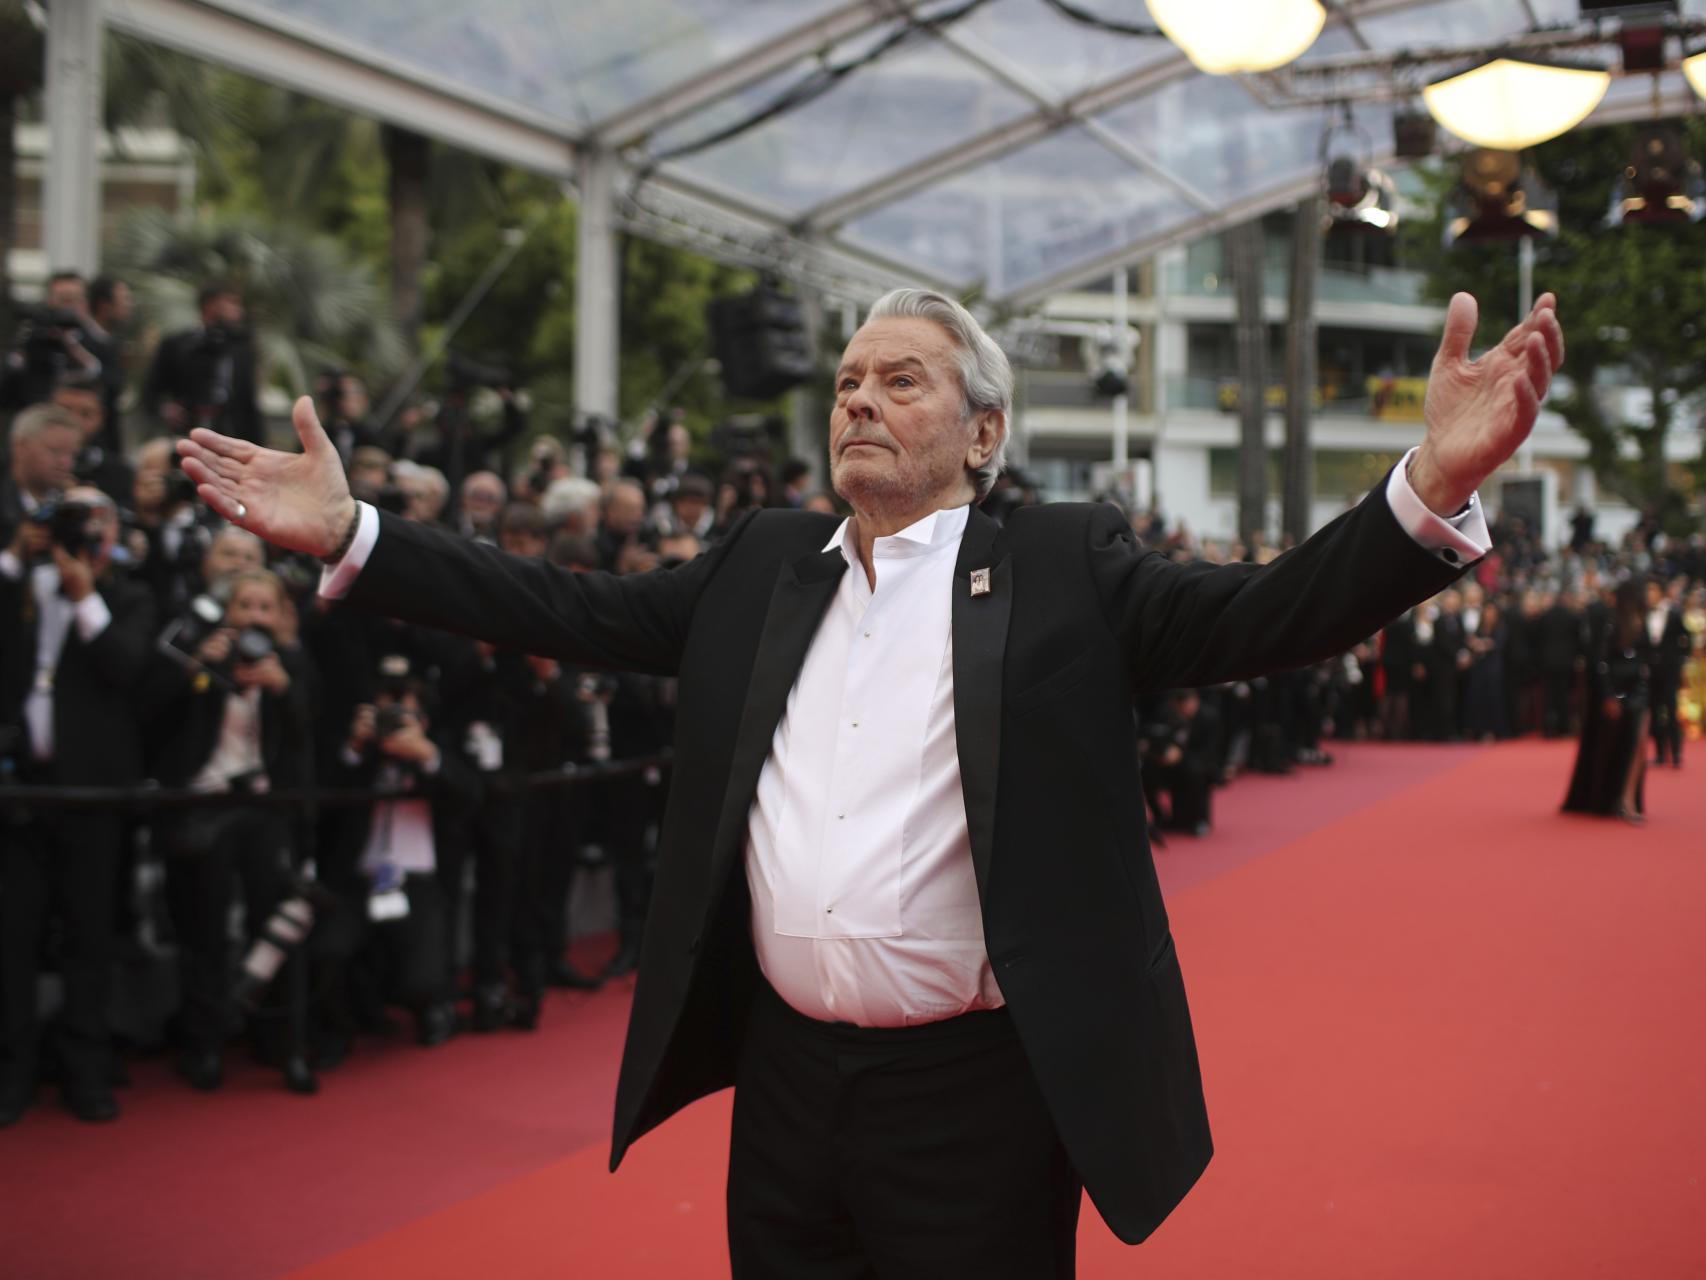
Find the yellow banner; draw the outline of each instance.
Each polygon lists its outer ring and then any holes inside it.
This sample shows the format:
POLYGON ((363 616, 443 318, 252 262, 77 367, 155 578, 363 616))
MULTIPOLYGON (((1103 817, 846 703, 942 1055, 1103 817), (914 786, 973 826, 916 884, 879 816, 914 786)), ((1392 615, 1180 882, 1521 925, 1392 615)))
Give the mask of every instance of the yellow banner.
POLYGON ((1385 421, 1421 422, 1428 379, 1420 377, 1370 377, 1366 381, 1371 417, 1385 421))

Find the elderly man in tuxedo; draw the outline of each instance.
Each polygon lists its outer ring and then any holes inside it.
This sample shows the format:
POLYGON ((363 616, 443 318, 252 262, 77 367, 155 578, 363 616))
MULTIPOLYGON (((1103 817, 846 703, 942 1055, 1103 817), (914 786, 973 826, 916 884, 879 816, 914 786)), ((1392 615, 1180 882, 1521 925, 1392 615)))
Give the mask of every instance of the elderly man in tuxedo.
POLYGON ((1468 294, 1453 299, 1429 393, 1425 440, 1358 506, 1270 565, 1181 566, 1140 548, 1116 507, 1066 504, 1019 509, 1003 527, 976 510, 1000 466, 1013 384, 1003 353, 956 302, 906 289, 880 299, 843 352, 829 431, 833 481, 852 519, 788 510, 749 512, 712 551, 676 569, 627 577, 559 572, 355 504, 307 400, 295 409, 303 452, 286 455, 200 431, 179 448, 205 502, 264 537, 329 561, 321 591, 376 610, 563 660, 679 676, 676 766, 616 1102, 612 1168, 634 1139, 704 1093, 736 1086, 728 1188, 729 1248, 736 1277, 1069 1277, 1082 1189, 1120 1238, 1136 1243, 1152 1232, 1203 1171, 1212 1147, 1180 965, 1148 850, 1131 703, 1143 691, 1206 685, 1323 659, 1441 589, 1488 548, 1475 488, 1527 435, 1564 348, 1551 296, 1483 358, 1469 359, 1477 308, 1468 294))

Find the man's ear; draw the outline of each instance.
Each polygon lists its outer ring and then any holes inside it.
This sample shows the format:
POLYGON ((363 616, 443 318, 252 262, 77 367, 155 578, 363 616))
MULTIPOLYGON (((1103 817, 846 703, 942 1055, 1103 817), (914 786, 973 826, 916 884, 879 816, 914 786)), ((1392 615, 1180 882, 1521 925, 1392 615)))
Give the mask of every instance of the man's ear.
POLYGON ((968 466, 981 469, 996 452, 1005 438, 1007 429, 1005 412, 999 410, 983 410, 975 416, 973 436, 969 444, 966 457, 968 466))

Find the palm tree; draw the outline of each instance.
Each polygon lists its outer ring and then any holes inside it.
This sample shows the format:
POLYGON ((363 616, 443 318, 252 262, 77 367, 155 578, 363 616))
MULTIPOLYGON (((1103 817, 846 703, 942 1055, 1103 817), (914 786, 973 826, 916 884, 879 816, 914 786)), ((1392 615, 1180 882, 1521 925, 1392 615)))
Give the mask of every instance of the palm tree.
POLYGON ((371 270, 330 237, 312 234, 292 225, 238 217, 208 216, 186 224, 153 210, 137 212, 121 224, 111 255, 115 268, 133 280, 146 310, 167 330, 197 323, 195 292, 199 283, 211 278, 233 279, 245 296, 258 349, 261 380, 297 392, 306 390, 315 371, 356 365, 377 378, 398 371, 408 353, 390 313, 386 292, 371 270))

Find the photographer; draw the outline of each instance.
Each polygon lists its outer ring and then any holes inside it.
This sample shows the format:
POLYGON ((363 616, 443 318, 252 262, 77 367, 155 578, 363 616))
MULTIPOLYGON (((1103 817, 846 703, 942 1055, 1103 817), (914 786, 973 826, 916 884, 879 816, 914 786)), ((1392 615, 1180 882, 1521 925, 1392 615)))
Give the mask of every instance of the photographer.
POLYGON ((102 362, 99 378, 103 405, 103 431, 96 443, 110 453, 119 454, 125 446, 121 426, 121 402, 125 388, 125 362, 121 335, 129 328, 134 312, 134 296, 126 282, 111 276, 100 276, 90 282, 87 289, 87 347, 102 362))
MULTIPOLYGON (((75 488, 37 504, 0 553, 0 776, 29 785, 127 787, 142 781, 142 747, 130 691, 148 664, 155 615, 147 590, 109 572, 118 523, 112 501, 95 489, 75 488)), ((0 813, 6 831, 0 846, 0 1127, 14 1122, 34 1100, 40 1032, 36 986, 41 946, 52 912, 60 917, 64 1005, 59 1021, 57 1051, 64 1103, 78 1118, 94 1122, 116 1118, 108 1015, 113 933, 119 886, 121 818, 113 808, 44 807, 0 813)), ((44 417, 30 418, 31 410, 19 419, 27 439, 44 417)))
POLYGON ((475 799, 477 785, 466 765, 432 734, 429 686, 411 674, 408 658, 383 658, 376 700, 356 707, 345 741, 327 774, 331 785, 373 788, 391 797, 375 801, 352 830, 352 844, 332 857, 323 879, 351 903, 355 950, 333 984, 336 997, 348 999, 347 1017, 364 1026, 378 1021, 384 1003, 398 1003, 411 1010, 416 1019, 418 1043, 428 1047, 444 1043, 456 1030, 451 980, 452 923, 439 882, 439 851, 445 824, 457 821, 475 799))
POLYGON ((81 435, 81 446, 73 468, 77 482, 98 488, 121 506, 130 502, 134 487, 134 469, 126 459, 104 442, 109 438, 109 433, 103 389, 97 381, 82 377, 66 377, 54 388, 51 402, 77 421, 81 435))
POLYGON ((10 411, 49 400, 56 385, 68 376, 98 379, 103 373, 102 356, 108 349, 93 333, 94 327, 88 317, 84 279, 76 272, 57 272, 48 280, 43 303, 24 310, 24 323, 0 370, 0 411, 10 411))
POLYGON ((24 519, 75 482, 74 470, 82 437, 77 420, 62 409, 47 404, 32 405, 19 414, 12 424, 9 468, 0 475, 0 546, 9 545, 24 519))
MULTIPOLYGON (((151 741, 157 745, 152 774, 163 786, 211 793, 254 794, 307 782, 309 716, 306 660, 300 650, 279 644, 291 607, 279 577, 263 569, 247 567, 225 577, 226 601, 222 625, 201 634, 202 628, 177 629, 179 641, 193 638, 193 651, 164 644, 151 679, 151 741)), ((158 843, 166 855, 167 895, 180 945, 183 997, 180 1074, 196 1090, 216 1090, 223 1081, 223 1044, 237 1014, 230 984, 229 923, 235 886, 241 882, 249 938, 259 938, 277 905, 290 894, 295 879, 288 814, 269 806, 194 807, 167 815, 157 826, 158 843)), ((318 1087, 304 1055, 305 983, 301 958, 292 956, 275 981, 268 1028, 281 1033, 256 1039, 263 1056, 279 1064, 291 1091, 312 1094, 318 1087)))
POLYGON ((451 492, 460 492, 465 480, 482 471, 506 472, 505 455, 510 444, 521 437, 527 429, 527 417, 509 383, 510 371, 478 364, 453 353, 448 364, 450 383, 437 415, 437 440, 429 446, 414 440, 404 447, 410 460, 433 467, 443 473, 451 492), (500 420, 494 429, 483 429, 471 414, 470 401, 473 391, 483 386, 494 390, 500 401, 500 420))
POLYGON ((264 430, 258 406, 254 347, 245 325, 245 305, 233 285, 212 281, 198 291, 201 325, 169 335, 160 342, 140 394, 144 408, 168 429, 181 435, 198 426, 259 444, 264 430))

